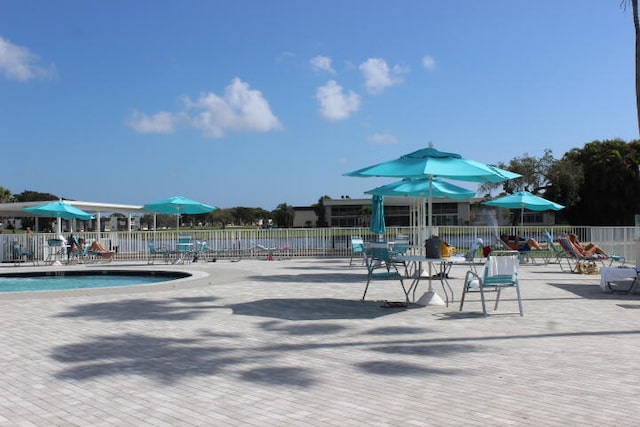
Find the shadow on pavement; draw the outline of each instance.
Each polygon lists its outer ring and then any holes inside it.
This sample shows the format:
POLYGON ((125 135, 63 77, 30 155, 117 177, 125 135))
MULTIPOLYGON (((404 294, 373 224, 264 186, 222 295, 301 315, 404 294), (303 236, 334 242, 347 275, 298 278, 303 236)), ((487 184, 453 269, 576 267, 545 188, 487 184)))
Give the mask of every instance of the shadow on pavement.
POLYGON ((233 314, 274 318, 290 320, 354 319, 372 319, 411 309, 413 307, 381 308, 382 302, 338 299, 327 298, 307 299, 283 298, 285 299, 265 299, 225 306, 233 311, 233 314))

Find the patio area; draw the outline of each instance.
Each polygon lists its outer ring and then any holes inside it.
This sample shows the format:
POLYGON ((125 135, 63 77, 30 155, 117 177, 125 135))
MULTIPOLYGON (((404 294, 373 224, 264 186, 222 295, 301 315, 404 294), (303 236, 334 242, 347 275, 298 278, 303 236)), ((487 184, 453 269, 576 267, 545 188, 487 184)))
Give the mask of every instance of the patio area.
MULTIPOLYGON (((505 425, 513 426, 564 425, 622 426, 636 424, 640 365, 637 350, 640 345, 640 296, 602 294, 598 275, 563 274, 557 264, 520 266, 525 317, 519 316, 514 295, 506 290, 498 311, 484 319, 477 293, 469 296, 461 313, 457 303, 447 306, 383 307, 382 300, 401 301, 405 298, 398 282, 372 282, 365 303, 359 301, 367 278, 364 266, 349 266, 349 258, 296 258, 282 261, 251 260, 147 266, 145 261, 55 267, 59 269, 140 269, 197 271, 209 275, 159 284, 118 288, 0 295, 1 342, 0 426, 28 425, 103 426, 245 426, 464 426, 505 425)), ((467 265, 455 265, 449 277, 458 302, 467 265)), ((0 272, 24 272, 48 267, 1 265, 0 272)), ((423 281, 417 295, 427 290, 423 281)))

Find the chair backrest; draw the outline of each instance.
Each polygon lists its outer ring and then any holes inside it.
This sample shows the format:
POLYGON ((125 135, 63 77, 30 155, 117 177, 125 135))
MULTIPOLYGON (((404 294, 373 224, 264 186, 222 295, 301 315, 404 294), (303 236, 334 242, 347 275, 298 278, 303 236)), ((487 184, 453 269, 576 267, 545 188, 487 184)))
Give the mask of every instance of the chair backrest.
POLYGON ((396 239, 393 245, 393 249, 392 250, 393 254, 404 254, 408 251, 409 245, 409 240, 407 239, 396 239))
POLYGON ((358 237, 354 237, 352 238, 351 239, 351 248, 353 253, 360 253, 364 252, 364 241, 362 238, 358 237))
POLYGON ((567 237, 562 237, 558 239, 558 242, 562 248, 564 252, 570 255, 574 258, 579 259, 583 257, 575 250, 575 249, 567 237))
POLYGON ((76 252, 77 253, 82 252, 85 250, 84 249, 80 244, 79 240, 77 236, 71 236, 71 241, 70 243, 72 252, 76 252))
POLYGON ((178 252, 188 252, 192 251, 193 248, 191 244, 192 242, 192 237, 187 235, 183 235, 178 237, 178 244, 177 248, 178 252))
POLYGON ((24 245, 16 243, 13 247, 14 256, 18 257, 22 256, 27 255, 27 250, 22 246, 24 245))
POLYGON ((468 253, 465 255, 465 259, 469 261, 473 261, 476 255, 479 248, 484 245, 483 239, 478 237, 477 239, 473 241, 470 248, 468 253))
POLYGON ((555 244, 555 243, 552 236, 548 230, 544 230, 543 234, 545 241, 554 252, 562 252, 563 250, 562 248, 555 244))
POLYGON ((367 258, 370 258, 374 260, 379 260, 387 262, 388 261, 392 261, 392 254, 390 250, 387 246, 370 246, 366 248, 366 252, 368 256, 367 258))
POLYGON ((48 242, 48 246, 53 247, 59 247, 63 246, 63 241, 59 239, 49 239, 48 242))
POLYGON ((516 276, 519 263, 519 253, 516 251, 492 251, 490 255, 487 258, 485 265, 484 275, 485 279, 498 276, 516 276))
POLYGON ((196 249, 200 252, 204 252, 208 250, 207 241, 196 241, 196 249))

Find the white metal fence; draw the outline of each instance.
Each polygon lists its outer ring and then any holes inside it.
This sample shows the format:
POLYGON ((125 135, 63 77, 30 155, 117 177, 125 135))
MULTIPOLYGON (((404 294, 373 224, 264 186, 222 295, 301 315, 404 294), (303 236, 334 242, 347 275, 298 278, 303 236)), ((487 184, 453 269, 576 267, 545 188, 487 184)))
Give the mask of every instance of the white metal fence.
MULTIPOLYGON (((109 249, 117 252, 116 259, 138 260, 147 259, 148 241, 153 241, 156 247, 164 247, 175 251, 179 235, 190 235, 193 241, 206 241, 208 247, 219 252, 220 257, 239 253, 244 257, 263 257, 269 254, 264 248, 286 253, 289 257, 347 257, 351 256, 350 241, 352 236, 360 236, 367 242, 381 239, 367 228, 315 228, 311 229, 246 229, 200 230, 186 229, 167 231, 108 232, 100 234, 100 241, 109 249)), ((482 238, 486 246, 494 246, 499 234, 518 235, 528 238, 532 237, 540 242, 544 242, 544 230, 548 231, 556 238, 567 233, 576 233, 583 242, 594 241, 611 253, 625 256, 629 264, 637 258, 635 242, 640 236, 639 230, 634 227, 574 227, 566 226, 544 227, 458 227, 440 226, 439 231, 440 238, 457 247, 459 253, 465 252, 477 238, 482 238)), ((30 254, 37 260, 46 260, 48 253, 48 240, 56 236, 49 233, 23 234, 6 234, 0 234, 0 260, 5 263, 16 263, 30 261, 30 254)), ((390 227, 382 239, 391 240, 400 235, 407 236, 418 235, 410 227, 390 227)), ((98 238, 97 233, 76 233, 78 237, 90 242, 98 238)), ((425 242, 409 242, 415 246, 425 242)))

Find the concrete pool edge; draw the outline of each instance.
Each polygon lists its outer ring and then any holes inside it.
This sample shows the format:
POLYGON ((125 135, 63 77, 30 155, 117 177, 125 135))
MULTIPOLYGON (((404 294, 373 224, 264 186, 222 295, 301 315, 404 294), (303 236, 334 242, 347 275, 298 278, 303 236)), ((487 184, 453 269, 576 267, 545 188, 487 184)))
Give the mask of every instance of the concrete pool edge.
MULTIPOLYGON (((138 266, 119 266, 113 269, 86 270, 82 268, 73 268, 52 272, 62 275, 78 273, 94 274, 102 271, 123 274, 134 274, 155 273, 171 275, 186 275, 186 276, 153 283, 144 283, 121 286, 91 288, 58 290, 26 291, 16 292, 0 292, 0 301, 11 300, 68 297, 75 297, 91 295, 110 295, 149 292, 158 292, 174 290, 178 287, 190 288, 206 286, 210 284, 201 279, 209 277, 210 273, 199 270, 184 269, 165 269, 161 268, 145 269, 138 266)), ((24 275, 48 273, 38 270, 20 272, 0 273, 0 277, 14 277, 18 274, 24 275)))

